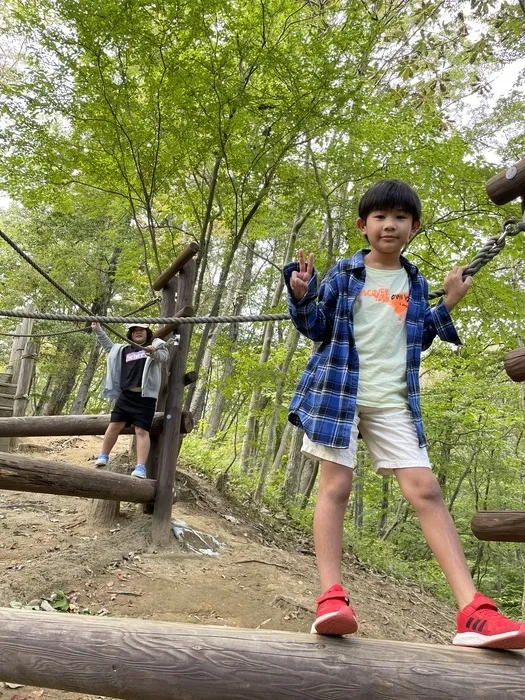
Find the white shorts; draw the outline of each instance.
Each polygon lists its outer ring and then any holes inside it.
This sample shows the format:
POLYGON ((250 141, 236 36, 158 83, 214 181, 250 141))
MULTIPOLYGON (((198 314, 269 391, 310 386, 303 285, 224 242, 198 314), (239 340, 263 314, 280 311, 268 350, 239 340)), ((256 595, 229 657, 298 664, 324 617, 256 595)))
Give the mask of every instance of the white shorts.
POLYGON ((360 432, 372 458, 375 472, 382 475, 392 474, 395 469, 414 467, 431 467, 426 449, 420 447, 412 416, 408 408, 382 408, 358 406, 352 427, 349 448, 339 449, 312 442, 305 433, 301 452, 307 456, 332 462, 353 469, 357 450, 357 439, 360 432))

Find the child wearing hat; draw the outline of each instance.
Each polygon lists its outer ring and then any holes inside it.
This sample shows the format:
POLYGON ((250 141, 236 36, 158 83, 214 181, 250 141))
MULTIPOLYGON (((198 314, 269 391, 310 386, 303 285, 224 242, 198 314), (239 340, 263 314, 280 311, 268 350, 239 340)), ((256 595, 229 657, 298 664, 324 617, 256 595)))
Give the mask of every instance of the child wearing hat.
POLYGON ((107 364, 107 371, 102 392, 103 397, 116 400, 108 427, 104 435, 101 454, 96 457, 95 465, 99 468, 106 466, 109 460, 109 455, 123 428, 133 425, 135 429, 137 456, 137 463, 131 475, 138 478, 147 478, 146 463, 150 448, 150 431, 161 384, 161 365, 167 361, 169 356, 168 345, 161 339, 154 338, 148 324, 128 324, 126 336, 134 345, 113 343, 102 329, 99 323, 93 322, 92 328, 103 348, 108 353, 107 364))

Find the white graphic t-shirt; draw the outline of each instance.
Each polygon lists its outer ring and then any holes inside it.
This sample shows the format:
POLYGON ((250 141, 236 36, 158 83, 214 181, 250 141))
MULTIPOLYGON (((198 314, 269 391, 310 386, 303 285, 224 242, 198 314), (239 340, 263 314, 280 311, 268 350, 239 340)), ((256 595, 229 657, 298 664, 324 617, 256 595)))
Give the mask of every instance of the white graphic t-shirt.
POLYGON ((386 407, 407 406, 406 360, 407 345, 405 320, 408 305, 409 285, 408 277, 404 268, 397 270, 385 270, 367 267, 365 285, 353 306, 354 334, 359 360, 359 380, 357 396, 357 404, 372 407, 386 407))

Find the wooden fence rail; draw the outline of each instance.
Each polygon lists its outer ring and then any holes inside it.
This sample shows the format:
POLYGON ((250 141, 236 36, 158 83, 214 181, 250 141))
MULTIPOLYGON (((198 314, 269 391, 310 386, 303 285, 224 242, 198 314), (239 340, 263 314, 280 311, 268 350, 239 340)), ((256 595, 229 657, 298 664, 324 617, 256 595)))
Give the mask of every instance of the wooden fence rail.
POLYGON ((126 475, 59 462, 55 462, 11 453, 0 453, 0 489, 72 496, 139 503, 148 503, 154 500, 156 489, 156 482, 148 479, 139 479, 126 475))
POLYGON ((38 613, 0 608, 0 678, 4 681, 130 700, 397 700, 419 700, 459 698, 463 700, 521 700, 525 695, 525 653, 455 648, 446 646, 356 639, 333 639, 304 634, 166 623, 140 620, 87 617, 63 613, 38 613))
MULTIPOLYGON (((64 436, 97 435, 104 434, 110 420, 110 414, 80 415, 39 416, 8 418, 0 418, 0 437, 64 436)), ((188 434, 193 428, 194 422, 191 412, 183 412, 181 419, 181 434, 188 434)), ((151 434, 159 434, 162 430, 164 415, 161 411, 155 414, 151 430, 151 434)), ((123 434, 130 434, 134 432, 133 427, 122 430, 123 434)))

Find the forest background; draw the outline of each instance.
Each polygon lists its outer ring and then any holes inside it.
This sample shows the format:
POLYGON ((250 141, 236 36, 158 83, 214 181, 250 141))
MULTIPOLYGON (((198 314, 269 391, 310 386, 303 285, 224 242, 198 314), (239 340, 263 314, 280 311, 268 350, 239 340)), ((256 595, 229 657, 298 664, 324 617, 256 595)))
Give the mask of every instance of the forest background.
MULTIPOLYGON (((492 82, 508 66, 525 65, 524 17, 518 1, 385 0, 163 0, 4 0, 0 9, 2 44, 0 51, 0 186, 11 202, 0 218, 1 227, 59 282, 98 314, 123 315, 156 297, 150 284, 189 241, 200 243, 194 305, 196 315, 275 313, 287 309, 281 271, 301 247, 314 253, 322 276, 338 258, 349 256, 363 244, 355 227, 357 199, 370 184, 383 177, 400 177, 413 183, 423 200, 423 226, 407 253, 437 289, 453 264, 468 264, 484 240, 500 231, 505 218, 522 215, 518 203, 496 208, 485 195, 485 180, 525 155, 525 73, 507 93, 495 100, 492 82)), ((524 386, 510 382, 503 370, 504 353, 523 343, 525 334, 525 236, 514 238, 496 260, 477 274, 471 293, 454 313, 464 346, 456 350, 437 341, 422 363, 423 406, 432 462, 461 535, 477 585, 500 599, 508 613, 522 614, 524 595, 524 551, 522 545, 477 542, 468 527, 476 509, 523 509, 525 500, 524 386)), ((187 401, 199 425, 185 440, 182 455, 193 467, 224 484, 233 497, 276 518, 290 517, 301 527, 310 527, 315 500, 317 465, 300 456, 301 433, 286 422, 287 406, 312 347, 288 322, 195 326, 190 354, 200 379, 188 392, 187 401)), ((346 521, 345 546, 370 565, 449 595, 441 575, 424 542, 414 515, 391 478, 372 474, 366 452, 360 449, 358 474, 346 521)), ((99 396, 106 363, 89 333, 64 333, 64 323, 37 321, 39 354, 31 397, 32 414, 108 412, 108 404, 99 396)), ((31 300, 41 312, 79 312, 8 247, 0 246, 1 307, 18 310, 31 300)), ((7 364, 15 321, 0 319, 0 366, 7 364)))

